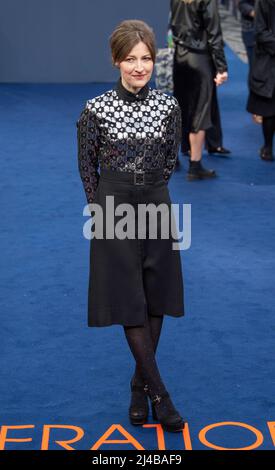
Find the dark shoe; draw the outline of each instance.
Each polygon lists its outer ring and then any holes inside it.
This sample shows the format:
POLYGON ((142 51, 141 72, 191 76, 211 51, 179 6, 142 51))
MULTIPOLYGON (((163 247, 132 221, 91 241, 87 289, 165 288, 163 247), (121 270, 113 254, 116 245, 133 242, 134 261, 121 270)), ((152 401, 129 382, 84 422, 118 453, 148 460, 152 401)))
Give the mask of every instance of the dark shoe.
POLYGON ((203 167, 200 161, 196 162, 190 161, 190 166, 188 171, 187 178, 190 181, 216 177, 217 175, 215 171, 211 169, 209 170, 203 167))
POLYGON ((132 379, 130 384, 131 388, 131 401, 129 409, 129 415, 130 421, 132 425, 141 425, 147 422, 148 418, 149 411, 148 400, 148 386, 136 385, 133 384, 133 380, 132 379))
POLYGON ((272 149, 271 149, 267 147, 262 147, 260 150, 260 155, 261 159, 268 161, 274 161, 274 157, 272 153, 272 149))
POLYGON ((208 147, 208 154, 217 154, 223 156, 225 156, 231 154, 231 151, 221 146, 217 147, 208 147))
POLYGON ((165 431, 172 432, 178 432, 184 429, 185 424, 182 418, 177 411, 174 406, 167 391, 163 393, 151 396, 149 394, 151 402, 152 412, 153 419, 159 422, 162 426, 165 431))

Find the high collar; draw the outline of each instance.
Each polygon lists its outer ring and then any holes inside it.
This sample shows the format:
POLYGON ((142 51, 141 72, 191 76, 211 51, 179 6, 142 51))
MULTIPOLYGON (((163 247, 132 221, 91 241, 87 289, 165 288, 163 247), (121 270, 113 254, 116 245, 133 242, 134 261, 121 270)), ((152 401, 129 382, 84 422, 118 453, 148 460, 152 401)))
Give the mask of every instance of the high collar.
POLYGON ((130 102, 139 101, 145 100, 147 98, 149 91, 149 87, 148 83, 142 88, 141 88, 139 92, 135 94, 135 93, 128 91, 123 85, 120 77, 117 82, 114 88, 116 91, 120 99, 130 102))

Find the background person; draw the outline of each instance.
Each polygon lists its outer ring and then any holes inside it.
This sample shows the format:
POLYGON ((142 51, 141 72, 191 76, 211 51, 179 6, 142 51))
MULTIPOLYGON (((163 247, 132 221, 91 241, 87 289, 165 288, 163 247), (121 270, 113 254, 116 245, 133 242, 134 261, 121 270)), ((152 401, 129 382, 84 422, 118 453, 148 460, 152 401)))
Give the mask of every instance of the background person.
POLYGON ((183 133, 188 134, 191 153, 188 174, 188 180, 216 177, 215 171, 205 169, 201 163, 203 149, 205 142, 205 131, 213 126, 211 113, 214 86, 221 85, 228 78, 226 61, 223 48, 223 42, 216 0, 171 0, 170 6, 171 12, 170 22, 175 48, 173 73, 174 87, 174 94, 178 101, 182 111, 183 133))
POLYGON ((259 0, 256 5, 255 24, 255 35, 256 43, 252 63, 249 82, 250 90, 247 106, 247 110, 254 115, 262 116, 262 129, 264 140, 264 144, 260 150, 260 157, 266 161, 274 161, 273 148, 273 140, 275 129, 275 0, 259 0))
POLYGON ((254 23, 255 13, 255 0, 239 0, 238 7, 241 13, 241 20, 242 38, 246 49, 248 60, 249 70, 251 67, 252 59, 253 55, 253 51, 255 43, 255 27, 254 23))

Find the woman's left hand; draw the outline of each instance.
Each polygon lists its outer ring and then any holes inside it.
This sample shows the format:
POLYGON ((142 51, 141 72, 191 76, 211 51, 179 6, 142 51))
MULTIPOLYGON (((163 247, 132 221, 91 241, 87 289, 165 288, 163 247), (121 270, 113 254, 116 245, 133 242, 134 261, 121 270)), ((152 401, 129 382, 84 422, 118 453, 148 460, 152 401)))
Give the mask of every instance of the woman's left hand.
POLYGON ((218 86, 224 83, 228 78, 228 74, 227 72, 223 72, 223 73, 218 72, 215 77, 214 80, 217 86, 218 86))

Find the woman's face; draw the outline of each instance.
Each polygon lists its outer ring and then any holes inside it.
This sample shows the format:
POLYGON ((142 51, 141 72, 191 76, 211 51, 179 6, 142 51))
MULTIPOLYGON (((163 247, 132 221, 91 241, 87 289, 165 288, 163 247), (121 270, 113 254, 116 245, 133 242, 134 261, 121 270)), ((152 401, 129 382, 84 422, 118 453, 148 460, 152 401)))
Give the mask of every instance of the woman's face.
POLYGON ((135 45, 125 59, 121 62, 116 64, 120 69, 121 77, 123 86, 131 92, 136 93, 149 82, 150 79, 153 72, 154 64, 149 50, 145 43, 141 42, 135 45))

